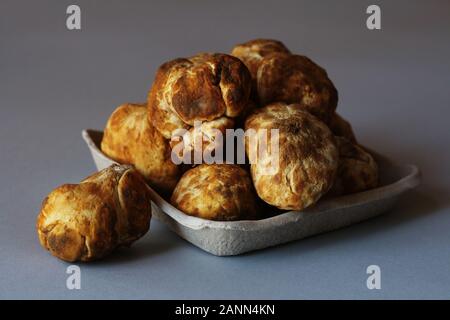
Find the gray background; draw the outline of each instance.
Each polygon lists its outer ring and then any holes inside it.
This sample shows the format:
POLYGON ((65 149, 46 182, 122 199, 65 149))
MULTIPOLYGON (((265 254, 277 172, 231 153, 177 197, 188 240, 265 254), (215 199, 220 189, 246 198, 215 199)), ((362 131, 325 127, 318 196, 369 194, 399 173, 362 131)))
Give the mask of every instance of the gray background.
POLYGON ((450 298, 450 178, 449 124, 450 110, 450 1, 261 1, 245 3, 241 1, 161 1, 152 4, 142 1, 34 1, 0 0, 0 169, 0 298, 345 298, 450 298), (221 258, 210 255, 180 239, 157 221, 152 222, 151 232, 129 250, 123 249, 103 261, 82 265, 82 289, 70 291, 65 288, 67 264, 52 257, 39 246, 34 225, 42 200, 54 187, 67 182, 77 182, 96 169, 79 132, 84 128, 102 128, 113 109, 123 102, 144 101, 157 67, 166 60, 203 51, 228 52, 233 45, 256 37, 270 37, 282 40, 292 51, 308 55, 327 69, 340 94, 338 111, 351 121, 361 142, 398 161, 418 164, 423 172, 423 185, 409 194, 387 215, 338 231, 274 248, 236 257, 221 258), (65 8, 73 2, 82 7, 82 31, 67 31, 65 27, 65 8), (378 3, 382 9, 382 31, 368 31, 365 26, 367 5, 378 3), (378 264, 382 271, 382 290, 366 289, 366 266, 378 264))

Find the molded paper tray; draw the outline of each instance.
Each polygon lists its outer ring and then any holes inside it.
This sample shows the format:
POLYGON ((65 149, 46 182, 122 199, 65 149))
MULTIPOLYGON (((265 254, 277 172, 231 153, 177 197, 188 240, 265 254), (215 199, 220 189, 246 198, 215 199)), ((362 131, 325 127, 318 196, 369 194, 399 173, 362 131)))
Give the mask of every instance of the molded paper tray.
MULTIPOLYGON (((212 221, 194 217, 185 214, 171 205, 152 189, 152 200, 153 214, 175 232, 183 238, 200 248, 208 252, 219 256, 236 255, 251 251, 269 247, 344 227, 379 215, 391 208, 402 193, 417 186, 420 182, 420 176, 419 169, 413 165, 396 165, 386 158, 376 153, 371 151, 379 165, 380 181, 380 187, 363 192, 334 198, 322 199, 314 206, 302 211, 290 211, 266 219, 251 221, 236 221, 228 222, 212 221)), ((103 132, 92 130, 83 130, 82 135, 90 150, 98 171, 115 163, 101 152, 99 147, 103 132)))

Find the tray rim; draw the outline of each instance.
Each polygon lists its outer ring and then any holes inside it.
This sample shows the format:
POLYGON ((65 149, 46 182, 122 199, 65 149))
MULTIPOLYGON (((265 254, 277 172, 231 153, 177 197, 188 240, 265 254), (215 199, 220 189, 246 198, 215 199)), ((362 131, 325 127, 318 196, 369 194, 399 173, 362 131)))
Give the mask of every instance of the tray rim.
MULTIPOLYGON (((198 230, 206 228, 247 231, 260 231, 266 229, 272 228, 276 225, 284 225, 290 223, 295 223, 302 219, 306 214, 316 214, 320 212, 324 212, 344 209, 350 207, 358 206, 382 199, 395 196, 419 185, 421 180, 421 174, 419 168, 413 164, 409 164, 399 165, 392 161, 388 158, 372 150, 366 148, 372 153, 395 166, 400 166, 408 169, 408 174, 393 183, 369 190, 357 193, 326 199, 318 203, 314 206, 301 211, 289 211, 263 219, 255 220, 219 221, 209 220, 188 215, 173 206, 159 195, 154 189, 150 187, 152 201, 158 206, 160 210, 178 223, 188 228, 198 230)), ((105 161, 118 164, 118 163, 105 155, 99 148, 91 137, 91 133, 103 133, 103 131, 92 129, 83 129, 82 136, 89 148, 94 158, 94 154, 105 161)))

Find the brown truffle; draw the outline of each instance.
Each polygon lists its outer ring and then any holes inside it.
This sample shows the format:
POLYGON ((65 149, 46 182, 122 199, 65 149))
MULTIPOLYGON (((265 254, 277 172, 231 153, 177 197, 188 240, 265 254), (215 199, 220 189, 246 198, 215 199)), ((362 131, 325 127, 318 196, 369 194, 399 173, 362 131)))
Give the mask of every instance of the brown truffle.
POLYGON ((252 87, 251 98, 255 103, 259 104, 259 101, 257 89, 257 75, 258 69, 261 63, 265 57, 273 53, 290 54, 289 49, 281 42, 276 40, 270 39, 256 39, 237 45, 232 49, 231 54, 232 55, 240 59, 248 68, 250 72, 252 79, 252 87))
POLYGON ((338 164, 338 152, 333 135, 327 126, 309 113, 303 110, 301 106, 296 104, 275 103, 257 110, 246 119, 245 130, 253 129, 256 133, 257 140, 248 139, 246 145, 246 150, 251 162, 251 174, 255 188, 260 198, 266 202, 280 209, 291 210, 300 210, 313 204, 324 194, 329 190, 334 180, 338 164), (278 155, 270 144, 269 152, 263 152, 261 156, 253 157, 264 147, 261 143, 263 135, 267 134, 271 139, 275 136, 269 132, 273 129, 278 129, 279 144, 278 155), (266 129, 266 133, 260 129, 266 129))
POLYGON ((237 45, 232 49, 231 54, 236 57, 243 61, 248 68, 251 74, 253 79, 256 79, 258 69, 263 58, 273 53, 281 53, 290 54, 289 49, 281 42, 277 40, 269 39, 255 39, 250 41, 237 45))
POLYGON ((189 215, 211 220, 219 220, 224 221, 250 219, 256 218, 256 195, 249 174, 243 169, 237 165, 227 164, 203 164, 186 172, 181 178, 174 191, 171 199, 171 203, 180 210, 189 215))
POLYGON ((65 184, 52 191, 44 201, 37 222, 37 232, 41 245, 53 255, 63 260, 70 261, 90 261, 104 257, 119 246, 128 246, 141 237, 148 231, 152 214, 151 207, 150 191, 141 175, 130 166, 113 165, 89 177, 77 184, 65 184))
POLYGON ((338 172, 332 188, 330 191, 330 195, 341 195, 359 192, 377 187, 378 181, 378 167, 372 156, 361 147, 342 137, 336 137, 336 139, 339 151, 339 163, 338 172))
POLYGON ((329 124, 329 126, 334 135, 337 136, 344 137, 356 145, 357 141, 351 125, 348 121, 341 117, 339 114, 335 113, 331 118, 331 120, 329 124))
POLYGON ((172 161, 171 156, 171 151, 168 141, 148 122, 146 105, 142 104, 123 104, 114 111, 107 122, 101 144, 101 148, 104 153, 111 158, 120 163, 127 164, 133 164, 136 168, 145 178, 150 185, 163 193, 171 193, 181 175, 180 170, 172 161))
POLYGON ((251 76, 246 66, 237 58, 224 54, 209 54, 203 53, 187 59, 182 58, 173 60, 163 64, 158 70, 148 98, 149 119, 165 138, 170 139, 175 129, 188 129, 197 121, 211 121, 225 116, 231 118, 237 117, 247 105, 251 88, 251 76))
POLYGON ((297 103, 303 105, 312 114, 328 124, 337 106, 338 98, 338 94, 336 89, 324 69, 319 66, 305 56, 274 53, 266 57, 261 62, 257 74, 257 90, 260 103, 264 105, 274 102, 297 103))

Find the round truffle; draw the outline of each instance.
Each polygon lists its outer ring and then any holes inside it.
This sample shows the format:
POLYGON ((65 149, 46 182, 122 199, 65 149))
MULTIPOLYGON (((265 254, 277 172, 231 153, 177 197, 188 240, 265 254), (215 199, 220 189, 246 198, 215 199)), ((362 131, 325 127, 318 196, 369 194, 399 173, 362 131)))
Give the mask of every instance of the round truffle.
POLYGON ((52 191, 43 202, 41 210, 37 220, 37 232, 41 245, 53 255, 63 260, 70 261, 89 261, 102 258, 120 246, 128 246, 147 232, 149 228, 152 213, 151 208, 151 196, 150 191, 141 175, 130 166, 113 165, 89 177, 77 184, 65 184, 52 191))
POLYGON ((360 146, 353 143, 347 139, 342 137, 336 137, 336 139, 339 151, 339 165, 337 174, 332 188, 330 191, 330 195, 341 195, 359 192, 377 187, 378 183, 378 168, 377 164, 372 156, 360 146))
POLYGON ((107 156, 120 163, 125 164, 132 164, 145 178, 149 184, 160 192, 169 194, 170 195, 181 175, 180 168, 172 162, 169 142, 148 122, 146 105, 142 104, 123 104, 116 109, 111 115, 106 125, 101 145, 101 149, 107 156))
POLYGON ((171 203, 180 210, 189 215, 211 220, 227 221, 236 220, 254 219, 256 216, 256 197, 250 176, 244 169, 237 165, 229 164, 203 164, 189 170, 182 176, 175 189, 171 198, 171 203))
POLYGON ((328 123, 337 106, 338 98, 338 94, 336 89, 327 74, 325 70, 306 57, 299 55, 290 55, 277 53, 273 53, 266 57, 262 60, 258 69, 256 81, 258 97, 261 105, 266 105, 274 102, 297 103, 306 107, 310 113, 314 115, 326 123, 328 123))
POLYGON ((246 66, 238 58, 224 54, 210 54, 204 53, 188 58, 181 58, 164 63, 158 70, 153 84, 148 96, 148 116, 150 121, 161 133, 165 138, 170 139, 176 129, 188 129, 198 121, 211 121, 225 116, 232 118, 238 117, 248 103, 251 89, 251 76, 246 66))
POLYGON ((246 132, 253 128, 256 139, 249 138, 246 142, 246 151, 251 163, 251 175, 256 191, 260 198, 269 204, 285 210, 301 210, 313 204, 331 188, 336 173, 339 157, 333 134, 325 124, 309 113, 303 110, 302 106, 297 104, 275 103, 257 110, 247 118, 245 125, 246 132), (278 145, 275 138, 278 132, 278 145), (265 143, 262 137, 268 137, 265 143), (268 152, 261 152, 265 147, 268 152), (274 148, 277 144, 279 148, 274 148))
POLYGON ((256 79, 257 72, 261 62, 263 58, 273 53, 281 53, 290 54, 289 49, 281 42, 277 40, 269 39, 256 39, 237 45, 232 49, 231 54, 236 57, 243 61, 248 68, 251 74, 253 79, 256 79))

